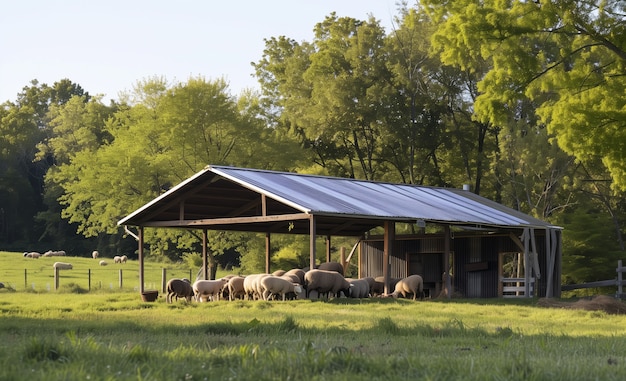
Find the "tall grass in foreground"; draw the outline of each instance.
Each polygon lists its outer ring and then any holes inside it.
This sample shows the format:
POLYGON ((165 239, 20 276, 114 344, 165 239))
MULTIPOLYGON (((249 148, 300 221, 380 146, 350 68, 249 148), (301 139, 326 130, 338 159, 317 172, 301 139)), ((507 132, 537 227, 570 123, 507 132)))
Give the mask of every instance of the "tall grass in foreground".
POLYGON ((626 376, 626 317, 596 312, 560 310, 537 307, 532 300, 429 301, 419 302, 392 299, 270 302, 250 301, 166 304, 162 295, 155 303, 142 303, 137 293, 125 292, 76 294, 72 292, 31 293, 0 290, 0 379, 15 380, 359 380, 623 380, 626 376))

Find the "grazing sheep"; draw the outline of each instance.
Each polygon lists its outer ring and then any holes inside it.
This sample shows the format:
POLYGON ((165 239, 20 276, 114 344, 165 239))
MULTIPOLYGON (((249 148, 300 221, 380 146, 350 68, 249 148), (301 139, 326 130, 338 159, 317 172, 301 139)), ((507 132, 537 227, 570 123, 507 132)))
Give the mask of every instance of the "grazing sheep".
POLYGON ((129 258, 125 255, 122 255, 120 258, 120 263, 126 263, 128 259, 129 258))
POLYGON ((227 284, 227 280, 221 279, 216 280, 197 280, 193 285, 193 289, 195 296, 196 301, 201 302, 201 301, 218 300, 225 284, 227 284))
POLYGON ((122 257, 120 256, 114 256, 114 263, 122 263, 122 257))
POLYGON ((66 252, 61 250, 62 251, 54 251, 50 250, 48 251, 41 256, 47 257, 54 256, 66 256, 66 252))
POLYGON ((42 255, 40 253, 36 252, 24 252, 23 256, 27 258, 39 259, 42 255))
MULTIPOLYGON (((370 291, 373 296, 379 296, 384 294, 384 277, 382 276, 378 276, 377 278, 376 276, 374 283, 374 287, 370 287, 370 291)), ((390 278, 389 281, 389 290, 394 290, 397 283, 401 278, 390 278)))
POLYGON ((264 274, 254 274, 246 276, 243 283, 244 291, 247 296, 247 300, 254 300, 262 298, 262 290, 260 293, 260 282, 259 282, 262 277, 269 276, 269 274, 262 273, 264 274))
POLYGON ((338 297, 342 291, 347 296, 351 287, 349 282, 340 274, 334 271, 314 269, 309 271, 305 275, 305 286, 307 293, 307 297, 309 297, 311 291, 317 291, 318 295, 331 293, 336 297, 338 297))
POLYGON ((274 276, 281 276, 285 274, 287 272, 284 270, 280 269, 275 271, 271 274, 274 276))
POLYGON ((352 298, 368 298, 370 293, 370 288, 369 283, 367 279, 350 279, 349 282, 351 286, 349 295, 348 296, 352 298))
POLYGON ((232 276, 228 281, 228 295, 230 301, 234 300, 238 298, 243 299, 246 295, 243 284, 244 284, 245 277, 241 276, 232 276))
POLYGON ((340 263, 336 262, 324 262, 326 263, 321 263, 318 267, 319 270, 334 271, 340 274, 344 275, 344 269, 342 265, 340 263))
POLYGON ((292 270, 288 270, 285 274, 282 275, 295 275, 297 276, 299 280, 298 281, 299 284, 304 285, 304 277, 306 272, 302 269, 290 269, 292 270))
POLYGON ((422 301, 424 297, 423 284, 423 278, 419 275, 411 275, 405 278, 404 278, 397 282, 394 292, 391 294, 395 299, 401 294, 405 299, 408 294, 413 294, 413 300, 416 300, 418 292, 422 301))
POLYGON ((293 293, 296 295, 301 294, 303 290, 301 286, 293 283, 287 280, 280 277, 274 276, 267 276, 261 278, 261 283, 264 289, 263 294, 263 300, 270 300, 270 297, 273 295, 281 296, 284 302, 288 293, 293 293))
POLYGON ((55 269, 64 270, 68 270, 73 269, 73 267, 71 263, 60 262, 56 262, 53 264, 53 268, 55 269))
POLYGON ((100 266, 106 266, 109 264, 104 260, 100 260, 99 263, 100 266))
POLYGON ((95 249, 92 253, 92 257, 93 259, 97 259, 99 256, 99 252, 96 250, 95 249))
POLYGON ((168 281, 166 288, 167 292, 166 301, 168 303, 172 303, 172 297, 175 297, 177 302, 179 297, 184 298, 188 301, 186 302, 191 302, 191 299, 194 295, 194 290, 189 280, 185 278, 182 279, 174 278, 168 281))

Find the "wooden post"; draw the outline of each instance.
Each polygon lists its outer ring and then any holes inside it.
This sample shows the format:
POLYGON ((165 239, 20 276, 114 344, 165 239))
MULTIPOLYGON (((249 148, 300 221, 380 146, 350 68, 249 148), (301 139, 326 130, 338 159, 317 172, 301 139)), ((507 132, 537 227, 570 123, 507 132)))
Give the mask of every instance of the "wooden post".
POLYGON ((268 275, 271 271, 271 265, 270 261, 271 251, 271 236, 269 232, 267 232, 265 236, 265 244, 266 248, 265 253, 265 270, 268 275))
POLYGON ((390 264, 395 238, 395 222, 391 221, 384 221, 384 241, 383 264, 384 288, 384 294, 390 294, 390 264))
POLYGON ((618 260, 617 274, 618 286, 618 297, 621 298, 623 293, 623 288, 622 283, 623 277, 622 273, 623 269, 622 264, 622 260, 618 260))
MULTIPOLYGON (((331 262, 331 237, 332 236, 328 235, 326 237, 326 262, 331 262)), ((343 262, 342 265, 343 267, 343 262)))
POLYGON ((54 278, 55 290, 58 290, 59 286, 59 269, 55 267, 54 270, 54 278))
POLYGON ((203 277, 204 281, 209 279, 208 272, 208 258, 207 237, 207 230, 203 228, 202 233, 202 250, 203 268, 202 275, 203 273, 203 277))
POLYGON ((343 272, 344 278, 347 273, 347 271, 349 264, 347 260, 346 262, 346 251, 345 247, 342 246, 340 249, 340 262, 342 265, 344 271, 343 272))
POLYGON ((139 239, 138 242, 139 247, 138 251, 139 269, 139 277, 140 289, 140 293, 144 294, 142 293, 145 291, 144 284, 144 257, 143 246, 144 240, 143 227, 139 227, 138 234, 139 239))
POLYGON ((166 276, 166 268, 162 268, 162 273, 161 286, 161 290, 164 294, 166 291, 166 281, 167 283, 166 276))
POLYGON ((123 287, 123 270, 121 269, 119 269, 119 288, 122 289, 123 287))
POLYGON ((451 279, 449 272, 450 264, 450 236, 451 238, 450 230, 450 226, 445 224, 444 229, 444 236, 445 234, 444 243, 444 267, 446 271, 445 287, 446 291, 447 299, 451 299, 452 290, 451 279))
POLYGON ((88 269, 88 289, 90 292, 91 288, 91 269, 88 269))
POLYGON ((316 241, 316 220, 314 215, 311 215, 309 220, 310 224, 310 265, 309 263, 310 269, 314 269, 315 268, 316 246, 315 247, 316 241))

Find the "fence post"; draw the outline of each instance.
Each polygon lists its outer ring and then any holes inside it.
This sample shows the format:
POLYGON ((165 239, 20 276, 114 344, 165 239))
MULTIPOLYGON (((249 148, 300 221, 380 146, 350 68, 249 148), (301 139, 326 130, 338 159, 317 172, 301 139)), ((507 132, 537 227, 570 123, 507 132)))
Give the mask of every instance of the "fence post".
POLYGON ((166 291, 166 268, 162 268, 162 272, 161 289, 164 294, 166 291))
POLYGON ((91 269, 88 269, 88 289, 90 292, 91 288, 91 269))
POLYGON ((55 290, 58 290, 59 286, 59 268, 55 267, 54 270, 54 278, 55 290))
POLYGON ((27 269, 24 269, 24 281, 25 289, 29 288, 28 287, 27 276, 27 269))
POLYGON ((623 281, 622 268, 622 260, 618 260, 617 276, 618 284, 618 293, 617 297, 620 298, 622 297, 623 292, 622 279, 623 281))
POLYGON ((123 287, 123 270, 121 269, 119 269, 119 288, 122 289, 123 287))

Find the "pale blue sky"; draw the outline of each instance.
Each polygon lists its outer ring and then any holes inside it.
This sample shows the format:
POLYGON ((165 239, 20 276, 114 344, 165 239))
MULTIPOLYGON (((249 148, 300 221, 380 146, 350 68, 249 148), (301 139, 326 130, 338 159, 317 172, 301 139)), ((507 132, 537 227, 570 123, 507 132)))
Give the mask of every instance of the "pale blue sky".
POLYGON ((200 0, 114 0, 107 1, 87 0, 16 0, 4 3, 0 10, 0 102, 16 100, 18 92, 33 79, 51 85, 60 79, 67 78, 80 85, 92 95, 103 94, 105 103, 110 99, 117 99, 119 91, 130 90, 137 81, 154 76, 162 76, 171 81, 185 82, 189 77, 202 76, 208 79, 223 77, 230 83, 231 94, 238 95, 243 88, 256 86, 250 62, 260 60, 264 46, 263 39, 283 35, 299 41, 311 41, 314 25, 334 11, 339 15, 364 20, 371 14, 381 22, 388 34, 392 27, 393 18, 397 13, 396 0, 320 0, 314 1, 262 0, 258 1, 200 0))

